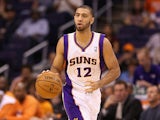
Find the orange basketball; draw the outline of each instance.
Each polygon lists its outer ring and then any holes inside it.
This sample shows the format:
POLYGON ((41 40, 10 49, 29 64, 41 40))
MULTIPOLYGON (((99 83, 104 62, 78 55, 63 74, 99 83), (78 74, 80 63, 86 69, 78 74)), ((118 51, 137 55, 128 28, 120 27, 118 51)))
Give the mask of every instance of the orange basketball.
POLYGON ((55 97, 60 94, 61 90, 62 90, 62 86, 61 79, 57 74, 50 71, 46 71, 48 72, 44 72, 40 74, 37 78, 35 86, 37 94, 43 98, 48 99, 54 98, 55 97))

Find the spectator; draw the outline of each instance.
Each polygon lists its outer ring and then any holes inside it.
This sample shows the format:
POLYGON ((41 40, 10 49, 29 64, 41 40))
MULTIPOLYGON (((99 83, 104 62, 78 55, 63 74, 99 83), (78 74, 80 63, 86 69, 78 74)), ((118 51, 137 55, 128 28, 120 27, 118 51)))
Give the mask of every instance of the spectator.
POLYGON ((102 91, 102 95, 101 99, 102 103, 101 106, 103 106, 105 101, 109 98, 109 96, 113 95, 113 86, 111 85, 109 86, 107 86, 103 87, 102 91))
POLYGON ((133 8, 132 8, 130 13, 131 17, 132 24, 136 25, 137 26, 141 26, 143 21, 144 11, 144 9, 140 0, 135 0, 133 6, 133 8))
POLYGON ((128 85, 128 92, 130 95, 134 95, 134 85, 130 83, 126 84, 128 85))
POLYGON ((134 75, 134 84, 135 84, 140 87, 144 87, 146 88, 152 85, 159 85, 160 83, 160 70, 158 66, 152 64, 151 58, 150 57, 149 52, 146 48, 142 48, 137 54, 137 58, 138 58, 139 65, 136 69, 134 75))
POLYGON ((155 21, 157 24, 159 28, 160 26, 160 8, 159 4, 160 6, 160 1, 158 0, 146 0, 145 6, 147 11, 151 14, 150 15, 151 20, 155 21))
POLYGON ((160 49, 160 43, 159 45, 160 41, 160 33, 155 33, 157 34, 154 34, 150 37, 148 42, 146 43, 146 47, 149 49, 150 55, 153 61, 153 63, 158 65, 159 63, 160 65, 160 54, 158 54, 158 53, 160 49))
POLYGON ((21 38, 29 38, 34 41, 31 42, 35 43, 38 43, 44 40, 47 35, 48 35, 49 31, 49 25, 47 20, 43 18, 41 18, 41 13, 37 10, 32 10, 31 17, 31 18, 26 19, 20 26, 16 31, 16 35, 20 37, 21 38))
POLYGON ((160 10, 160 1, 158 0, 145 0, 145 7, 146 11, 150 13, 150 14, 155 13, 160 10))
POLYGON ((137 66, 137 61, 134 59, 132 58, 128 60, 127 65, 127 70, 123 71, 122 72, 119 78, 119 79, 123 80, 128 83, 133 84, 133 80, 135 69, 137 66))
POLYGON ((155 24, 155 22, 151 20, 148 13, 147 13, 143 16, 143 20, 141 24, 142 27, 145 28, 149 29, 150 28, 156 27, 155 24))
POLYGON ((38 9, 43 12, 45 12, 52 7, 54 0, 37 0, 38 4, 38 9))
POLYGON ((51 102, 53 106, 54 112, 53 119, 56 120, 68 120, 65 110, 63 104, 62 100, 61 95, 60 95, 56 97, 51 100, 51 102))
POLYGON ((129 63, 132 58, 134 57, 135 53, 135 48, 133 44, 131 43, 126 43, 123 47, 122 52, 123 50, 122 54, 123 53, 119 58, 118 60, 122 71, 126 71, 129 63))
POLYGON ((35 8, 35 5, 37 0, 6 0, 7 4, 9 4, 13 5, 16 9, 16 13, 21 16, 29 15, 31 11, 31 9, 35 8))
POLYGON ((44 99, 37 95, 35 91, 36 91, 35 87, 35 83, 36 81, 35 80, 33 81, 28 85, 29 87, 28 86, 28 91, 29 95, 32 95, 33 96, 39 101, 40 105, 40 109, 42 110, 43 116, 44 119, 48 119, 53 116, 53 108, 51 102, 48 100, 44 99))
POLYGON ((10 87, 10 91, 13 91, 14 87, 15 89, 16 83, 17 85, 20 81, 21 82, 25 83, 28 88, 30 84, 33 80, 35 80, 32 74, 32 67, 29 65, 23 65, 21 69, 21 75, 19 76, 13 80, 10 87))
POLYGON ((4 119, 11 120, 28 120, 32 118, 33 117, 43 118, 42 117, 43 115, 41 109, 40 110, 40 105, 39 103, 33 96, 27 95, 26 88, 25 84, 20 82, 20 83, 17 84, 14 89, 13 92, 14 95, 17 100, 16 104, 14 104, 13 108, 10 114, 5 117, 4 119))
POLYGON ((114 85, 114 93, 105 103, 103 108, 101 112, 102 113, 102 117, 101 120, 139 120, 141 112, 142 112, 142 108, 141 103, 139 100, 134 98, 133 95, 130 95, 128 90, 128 86, 125 81, 118 80, 114 85))
POLYGON ((2 9, 0 12, 0 16, 2 17, 0 17, 2 24, 0 26, 0 38, 1 44, 3 44, 5 45, 1 47, 6 48, 6 44, 8 44, 9 40, 12 38, 13 34, 16 30, 18 27, 20 23, 20 21, 17 16, 15 9, 12 5, 7 5, 2 7, 0 4, 0 9, 2 9))
POLYGON ((37 98, 40 103, 40 109, 41 109, 44 116, 42 117, 45 119, 47 119, 52 118, 52 117, 54 113, 53 112, 53 108, 51 102, 48 100, 46 100, 42 98, 39 96, 37 96, 37 98))
POLYGON ((13 108, 16 102, 16 99, 10 96, 5 94, 4 91, 0 90, 0 120, 8 115, 10 115, 13 108))
POLYGON ((4 91, 5 93, 8 89, 8 84, 6 78, 2 75, 0 75, 0 90, 4 91))
POLYGON ((156 86, 150 86, 150 88, 149 86, 147 90, 148 102, 149 100, 150 107, 141 114, 141 119, 139 120, 159 120, 160 118, 160 100, 159 102, 160 95, 160 91, 158 87, 156 86))
POLYGON ((75 0, 77 1, 73 0, 55 0, 55 1, 54 5, 57 6, 57 11, 60 12, 67 12, 71 15, 73 15, 77 7, 80 7, 78 6, 83 5, 83 0, 75 0))
POLYGON ((113 49, 116 54, 117 56, 119 52, 119 50, 120 48, 118 38, 117 40, 116 36, 113 31, 113 27, 111 25, 107 24, 105 24, 103 28, 102 34, 103 33, 104 33, 111 43, 113 47, 113 49))
POLYGON ((4 91, 6 95, 13 96, 12 92, 11 92, 8 90, 9 88, 7 79, 2 75, 0 75, 0 90, 4 91))

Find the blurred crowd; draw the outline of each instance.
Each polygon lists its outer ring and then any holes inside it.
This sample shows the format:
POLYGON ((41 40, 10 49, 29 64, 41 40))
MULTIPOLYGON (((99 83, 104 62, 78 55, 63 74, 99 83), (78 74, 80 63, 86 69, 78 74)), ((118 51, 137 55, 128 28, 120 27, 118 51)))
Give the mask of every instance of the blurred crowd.
MULTIPOLYGON (((0 0, 0 66, 6 63, 10 65, 10 78, 5 78, 3 74, 0 77, 0 120, 68 120, 63 105, 61 95, 58 96, 50 100, 43 99, 36 95, 35 90, 35 82, 36 78, 34 69, 32 68, 34 64, 39 63, 40 53, 36 54, 33 58, 30 59, 27 65, 22 65, 22 57, 25 51, 44 41, 48 41, 49 45, 48 50, 48 61, 44 68, 40 70, 49 69, 55 55, 55 49, 58 38, 58 31, 60 26, 73 19, 74 11, 79 5, 86 4, 92 7, 91 0, 0 0)), ((104 33, 111 43, 114 51, 118 59, 121 69, 121 74, 119 78, 110 84, 102 88, 102 102, 101 109, 98 120, 160 120, 160 0, 133 0, 132 4, 127 13, 122 13, 121 25, 118 29, 115 29, 114 23, 110 24, 104 22, 99 31, 100 32, 104 33)), ((73 26, 62 32, 66 33, 75 31, 73 26)), ((117 0, 113 0, 114 4, 122 4, 117 0)), ((98 8, 105 4, 101 1, 98 8)), ((62 78, 64 78, 64 74, 62 72, 62 78)), ((107 68, 103 72, 107 72, 107 68)))

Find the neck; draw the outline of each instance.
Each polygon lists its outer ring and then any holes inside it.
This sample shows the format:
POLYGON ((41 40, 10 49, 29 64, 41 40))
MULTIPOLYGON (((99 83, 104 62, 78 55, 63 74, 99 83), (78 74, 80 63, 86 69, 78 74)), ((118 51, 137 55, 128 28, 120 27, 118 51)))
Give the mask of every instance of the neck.
POLYGON ((160 103, 157 99, 157 101, 150 103, 150 107, 153 108, 160 104, 160 103))
POLYGON ((150 70, 151 64, 147 64, 144 66, 144 70, 147 72, 151 71, 150 70))
POLYGON ((78 41, 83 41, 88 42, 86 40, 90 41, 88 40, 90 40, 92 35, 92 31, 89 29, 87 29, 83 31, 77 31, 76 29, 76 36, 78 41))
POLYGON ((23 98, 22 98, 18 100, 21 105, 24 101, 25 99, 25 98, 24 96, 23 98))

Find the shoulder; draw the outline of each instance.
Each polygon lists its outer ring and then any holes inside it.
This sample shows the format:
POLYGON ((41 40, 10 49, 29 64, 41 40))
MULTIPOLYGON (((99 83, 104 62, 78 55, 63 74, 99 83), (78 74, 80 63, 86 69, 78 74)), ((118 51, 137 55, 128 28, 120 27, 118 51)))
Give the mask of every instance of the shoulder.
POLYGON ((149 108, 145 110, 141 113, 141 117, 143 120, 147 117, 149 110, 150 112, 150 108, 149 108))
POLYGON ((27 95, 26 98, 26 102, 33 103, 39 103, 37 99, 34 97, 30 95, 27 95))
POLYGON ((155 34, 150 37, 150 40, 155 40, 159 39, 160 35, 159 33, 155 34))
POLYGON ((152 68, 151 66, 152 70, 156 71, 160 71, 160 67, 157 65, 153 65, 152 63, 152 68))
POLYGON ((17 83, 22 81, 22 76, 17 76, 19 77, 14 78, 12 84, 17 84, 17 83))
POLYGON ((140 105, 141 107, 141 103, 140 100, 136 98, 132 95, 129 95, 128 98, 128 103, 132 105, 140 105))
POLYGON ((32 22, 32 20, 33 19, 29 18, 27 19, 22 23, 24 24, 28 24, 32 22))
POLYGON ((60 37, 59 41, 62 42, 65 40, 68 40, 70 36, 74 37, 75 32, 70 33, 66 34, 65 34, 60 37))
POLYGON ((75 32, 72 32, 72 33, 65 34, 62 36, 63 38, 71 36, 73 36, 74 38, 75 32))
POLYGON ((143 70, 142 66, 137 66, 135 70, 135 72, 139 72, 143 71, 143 70))
POLYGON ((104 36, 103 45, 103 49, 104 47, 103 51, 104 49, 106 53, 109 49, 109 51, 112 50, 112 46, 109 40, 105 37, 104 36), (107 50, 107 51, 106 52, 106 50, 107 50))
POLYGON ((106 35, 102 33, 96 32, 93 31, 94 35, 95 36, 99 36, 101 41, 102 40, 103 40, 103 44, 107 45, 111 45, 110 41, 107 39, 106 35))
POLYGON ((45 100, 45 101, 41 103, 41 105, 47 107, 51 107, 52 105, 49 101, 45 100))
POLYGON ((3 98, 5 102, 5 103, 12 104, 16 103, 16 99, 15 98, 8 95, 4 95, 4 98, 3 98))

